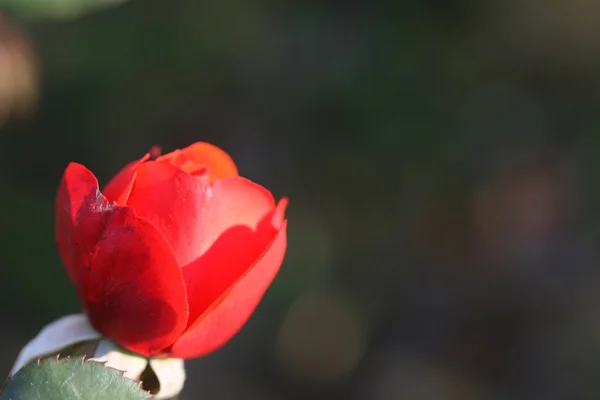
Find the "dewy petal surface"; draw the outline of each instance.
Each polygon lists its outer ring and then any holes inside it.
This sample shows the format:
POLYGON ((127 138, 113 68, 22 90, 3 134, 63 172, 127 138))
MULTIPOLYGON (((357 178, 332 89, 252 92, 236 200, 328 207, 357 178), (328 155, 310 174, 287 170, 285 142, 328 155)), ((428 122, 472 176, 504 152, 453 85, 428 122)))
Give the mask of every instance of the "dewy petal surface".
POLYGON ((93 174, 82 165, 73 163, 67 167, 57 200, 57 240, 61 254, 71 277, 79 288, 80 299, 95 329, 129 349, 144 354, 154 354, 173 343, 186 326, 188 314, 186 294, 181 272, 171 248, 162 235, 151 224, 138 218, 130 207, 111 206, 107 199, 99 192, 97 182, 93 174))
POLYGON ((181 150, 177 150, 173 152, 157 158, 157 162, 170 162, 179 167, 185 172, 192 174, 199 170, 202 166, 206 167, 209 183, 211 183, 219 179, 238 175, 238 171, 234 162, 226 152, 219 148, 211 144, 203 142, 197 142, 181 150))
MULTIPOLYGON (((235 282, 194 322, 171 348, 171 356, 187 359, 201 356, 209 353, 219 348, 238 332, 251 315, 279 270, 284 257, 286 246, 286 222, 283 223, 281 228, 264 254, 235 282)), ((201 296, 201 292, 195 292, 197 296, 201 296)), ((190 302, 194 302, 194 298, 190 297, 190 302)))

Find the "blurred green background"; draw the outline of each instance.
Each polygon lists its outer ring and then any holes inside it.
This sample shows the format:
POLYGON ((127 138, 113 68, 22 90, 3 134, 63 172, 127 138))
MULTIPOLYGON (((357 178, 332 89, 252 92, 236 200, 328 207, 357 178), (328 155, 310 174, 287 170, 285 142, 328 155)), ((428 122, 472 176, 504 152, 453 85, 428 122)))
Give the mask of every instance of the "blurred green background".
POLYGON ((80 309, 53 244, 53 200, 63 170, 70 160, 85 164, 105 183, 121 166, 159 144, 166 152, 201 140, 219 145, 234 157, 242 174, 272 190, 276 197, 289 196, 289 248, 282 270, 252 319, 234 340, 212 355, 188 363, 188 381, 182 399, 346 399, 393 400, 600 399, 600 275, 598 269, 600 138, 600 4, 587 0, 534 2, 485 0, 311 1, 82 0, 0 0, 0 210, 0 376, 8 371, 21 347, 47 322, 80 309))

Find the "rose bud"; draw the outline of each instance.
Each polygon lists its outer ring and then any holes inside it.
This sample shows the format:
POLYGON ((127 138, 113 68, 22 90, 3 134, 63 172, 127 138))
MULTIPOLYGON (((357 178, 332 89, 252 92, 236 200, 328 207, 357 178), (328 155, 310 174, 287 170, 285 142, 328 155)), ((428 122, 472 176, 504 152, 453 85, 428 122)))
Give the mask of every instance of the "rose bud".
POLYGON ((128 350, 147 356, 189 359, 207 354, 219 348, 238 332, 253 312, 281 266, 286 248, 285 198, 276 203, 268 189, 238 175, 236 166, 225 152, 207 143, 196 143, 184 149, 160 156, 154 151, 126 166, 101 191, 95 175, 81 164, 71 163, 66 169, 58 193, 56 205, 56 239, 61 257, 92 327, 98 332, 128 350))

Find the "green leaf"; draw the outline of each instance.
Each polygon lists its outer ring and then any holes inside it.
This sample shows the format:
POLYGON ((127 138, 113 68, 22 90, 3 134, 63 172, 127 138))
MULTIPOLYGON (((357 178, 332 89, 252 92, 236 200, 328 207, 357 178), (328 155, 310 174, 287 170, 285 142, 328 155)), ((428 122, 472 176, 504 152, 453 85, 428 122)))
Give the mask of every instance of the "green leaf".
POLYGON ((48 358, 38 362, 31 363, 19 371, 7 381, 0 395, 0 400, 122 400, 150 399, 150 395, 140 389, 140 384, 123 376, 122 372, 105 366, 101 363, 90 361, 86 361, 82 358, 66 358, 62 359, 48 358))

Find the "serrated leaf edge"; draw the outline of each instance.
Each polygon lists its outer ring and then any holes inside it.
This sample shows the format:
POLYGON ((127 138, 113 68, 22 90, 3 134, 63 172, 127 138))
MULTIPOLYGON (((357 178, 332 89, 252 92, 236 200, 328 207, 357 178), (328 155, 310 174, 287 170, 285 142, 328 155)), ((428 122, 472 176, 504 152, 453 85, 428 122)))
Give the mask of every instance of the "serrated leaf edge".
MULTIPOLYGON (((79 356, 69 356, 61 357, 59 352, 54 358, 58 361, 74 359, 80 359, 82 362, 82 364, 89 363, 94 363, 103 365, 104 368, 113 370, 119 372, 123 378, 127 379, 135 383, 138 389, 148 394, 152 399, 153 397, 149 390, 144 390, 142 387, 143 382, 129 378, 130 377, 125 376, 126 371, 122 370, 112 367, 106 365, 108 361, 99 361, 87 358, 87 355, 79 356)), ((39 366, 45 359, 49 359, 51 357, 38 357, 36 360, 36 365, 39 366)), ((2 388, 10 381, 12 377, 9 377, 0 388, 0 395, 2 392, 2 388)))

